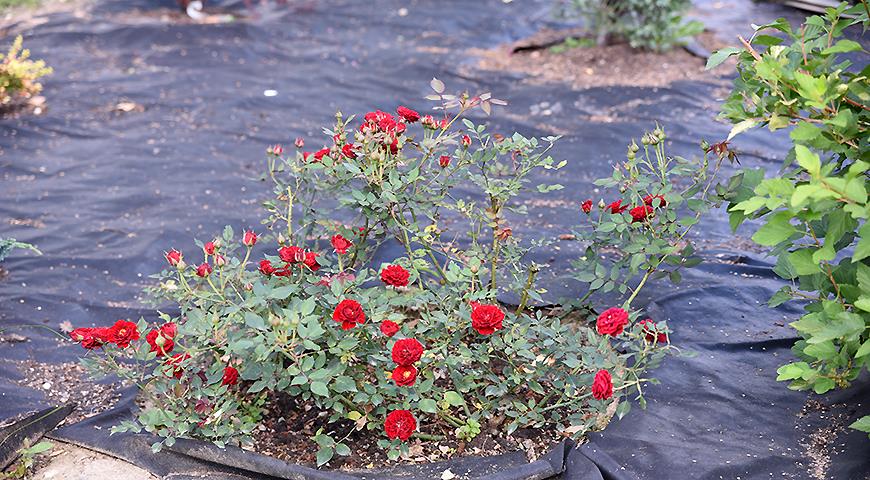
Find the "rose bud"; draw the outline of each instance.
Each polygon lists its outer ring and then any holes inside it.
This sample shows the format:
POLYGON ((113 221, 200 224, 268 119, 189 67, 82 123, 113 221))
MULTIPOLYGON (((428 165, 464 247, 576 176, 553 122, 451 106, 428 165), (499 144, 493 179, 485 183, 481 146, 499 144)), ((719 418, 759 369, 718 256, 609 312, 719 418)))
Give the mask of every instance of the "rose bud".
POLYGON ((172 249, 164 255, 170 265, 175 267, 179 265, 182 260, 182 253, 174 249, 172 249))
POLYGON ((219 267, 222 267, 226 265, 226 260, 224 256, 222 255, 216 255, 214 259, 215 265, 219 267))
POLYGON ((446 168, 449 166, 451 158, 447 155, 441 155, 439 159, 439 164, 442 168, 446 168))
POLYGON ((303 138, 301 137, 297 137, 295 140, 294 144, 296 148, 300 149, 304 147, 305 143, 303 138))
POLYGON ((276 145, 272 147, 272 153, 277 156, 280 156, 283 152, 283 147, 280 145, 276 145))
POLYGON ((197 276, 202 277, 204 278, 208 276, 212 273, 213 269, 207 262, 203 262, 197 269, 197 273, 196 271, 197 276))
POLYGON ((422 126, 429 129, 434 130, 438 128, 438 123, 431 115, 427 115, 423 117, 422 116, 421 122, 422 126))
POLYGON ((586 199, 588 200, 583 201, 581 205, 581 208, 584 213, 588 214, 590 213, 592 209, 593 203, 591 199, 586 199))
POLYGON ((255 245, 258 239, 257 234, 250 230, 246 230, 244 234, 243 239, 243 244, 248 247, 251 247, 255 245))
POLYGON ((206 255, 214 255, 216 247, 214 242, 213 241, 209 241, 204 244, 203 249, 206 255))
POLYGON ((461 143, 463 147, 467 149, 471 144, 471 140, 470 136, 466 134, 461 137, 461 143))

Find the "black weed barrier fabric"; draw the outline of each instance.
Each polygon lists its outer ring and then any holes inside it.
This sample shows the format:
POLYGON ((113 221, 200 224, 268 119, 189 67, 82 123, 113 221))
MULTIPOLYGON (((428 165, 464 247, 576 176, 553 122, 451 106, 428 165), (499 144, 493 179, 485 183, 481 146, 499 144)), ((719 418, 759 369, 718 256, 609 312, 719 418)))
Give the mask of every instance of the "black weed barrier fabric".
MULTIPOLYGON (((268 188, 258 181, 265 146, 303 136, 312 150, 319 147, 320 131, 338 109, 348 114, 405 105, 425 111, 428 80, 438 76, 452 89, 491 91, 511 104, 487 120, 493 132, 564 136, 552 154, 569 162, 555 179, 567 187, 545 199, 528 196, 529 218, 512 226, 518 238, 557 237, 579 221, 578 201, 599 195, 591 184, 623 156, 627 142, 659 122, 668 130, 671 154, 696 155, 699 139, 724 139, 729 127, 714 121, 722 85, 679 82, 667 88, 612 87, 574 90, 563 84, 532 85, 513 73, 479 71, 466 51, 518 40, 554 23, 548 1, 292 1, 262 4, 251 11, 239 3, 208 4, 239 19, 230 23, 202 25, 172 14, 173 2, 105 1, 78 13, 60 12, 24 20, 7 31, 25 34, 27 46, 56 69, 44 83, 49 109, 42 115, 0 119, 0 234, 37 244, 45 255, 14 254, 4 266, 10 273, 0 285, 0 328, 27 337, 25 342, 0 342, 0 419, 51 406, 40 391, 21 387, 20 361, 34 360, 64 367, 82 352, 45 330, 67 320, 75 327, 108 324, 119 318, 156 318, 139 300, 148 275, 163 268, 162 252, 170 248, 193 250, 192 237, 209 238, 229 223, 237 229, 257 227, 268 188), (133 102, 142 107, 121 113, 118 102, 133 102)), ((652 318, 668 320, 674 343, 694 357, 671 358, 652 374, 663 382, 646 390, 650 408, 634 411, 577 449, 565 443, 531 465, 521 454, 459 460, 409 469, 348 474, 312 470, 233 449, 220 451, 198 442, 180 441, 172 449, 153 456, 147 435, 107 435, 111 426, 130 416, 135 392, 128 390, 114 410, 53 432, 54 437, 126 459, 164 478, 439 478, 445 468, 469 478, 594 480, 603 479, 867 479, 870 440, 843 427, 868 411, 866 378, 851 389, 820 397, 790 391, 774 380, 776 367, 789 360, 794 331, 786 325, 800 314, 797 308, 767 309, 766 298, 781 285, 762 256, 745 252, 747 231, 732 237, 722 211, 703 220, 696 239, 708 262, 687 277, 680 287, 653 283, 643 300, 652 318)), ((734 0, 726 6, 710 1, 697 2, 696 15, 732 36, 787 12, 774 6, 734 0)), ((569 261, 582 253, 578 244, 559 241, 558 248, 534 253, 536 261, 551 265, 544 277, 550 302, 579 295, 584 287, 567 279, 569 261)), ((738 138, 742 165, 776 171, 787 146, 786 135, 752 132, 738 138)), ((402 254, 388 247, 379 254, 388 259, 402 254)))

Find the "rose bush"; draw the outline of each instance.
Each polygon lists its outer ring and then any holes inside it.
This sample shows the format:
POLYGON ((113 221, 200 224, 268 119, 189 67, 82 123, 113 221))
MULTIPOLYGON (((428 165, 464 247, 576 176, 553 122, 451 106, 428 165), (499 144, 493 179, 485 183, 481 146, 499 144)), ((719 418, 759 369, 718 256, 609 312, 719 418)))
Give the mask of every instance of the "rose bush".
MULTIPOLYGON (((531 186, 531 172, 562 167, 546 154, 553 140, 494 135, 461 117, 471 109, 489 110, 502 102, 487 95, 449 95, 440 81, 432 80, 437 117, 401 107, 393 114, 378 110, 365 114, 358 123, 339 114, 325 146, 314 153, 303 150, 306 140, 296 140, 297 152, 286 157, 282 146, 269 147, 267 177, 275 183, 275 199, 266 203, 268 236, 246 232, 239 238, 229 226, 219 238, 210 239, 191 255, 172 248, 165 254, 168 268, 156 276, 157 284, 148 291, 158 302, 179 307, 178 315, 160 314, 161 323, 118 324, 110 328, 74 332, 73 339, 95 353, 83 360, 94 373, 117 374, 140 385, 145 397, 136 422, 124 422, 116 431, 145 429, 164 438, 154 449, 173 444, 177 437, 203 438, 219 444, 249 444, 265 399, 279 391, 322 413, 323 425, 312 440, 318 445, 317 464, 353 451, 334 425, 351 420, 356 431, 370 431, 393 460, 406 451, 410 437, 432 442, 450 437, 471 441, 484 425, 507 436, 520 427, 554 430, 566 436, 578 436, 604 426, 614 414, 621 416, 630 408, 629 396, 642 397, 645 370, 656 365, 670 348, 669 342, 650 341, 648 325, 637 322, 638 313, 613 307, 599 320, 600 332, 526 305, 536 294, 537 267, 524 260, 533 243, 522 243, 513 234, 509 219, 524 213, 515 198, 531 186), (397 245, 405 254, 383 265, 371 264, 373 251, 387 242, 397 245), (509 308, 497 301, 500 292, 515 291, 522 304, 509 308), (458 184, 476 186, 479 196, 463 198, 454 189, 458 184), (264 258, 254 258, 253 245, 266 249, 264 258), (336 211, 347 215, 347 223, 336 222, 336 211), (467 243, 456 239, 470 231, 467 243)), ((543 194, 559 186, 534 185, 543 194)), ((655 332, 668 333, 662 323, 655 332)))

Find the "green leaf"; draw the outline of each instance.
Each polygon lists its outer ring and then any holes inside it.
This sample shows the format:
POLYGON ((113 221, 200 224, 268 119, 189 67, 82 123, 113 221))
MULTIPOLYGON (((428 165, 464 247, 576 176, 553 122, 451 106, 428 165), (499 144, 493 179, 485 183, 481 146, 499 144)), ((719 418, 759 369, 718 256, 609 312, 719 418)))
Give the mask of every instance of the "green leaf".
POLYGON ((465 403, 464 399, 455 391, 446 391, 444 394, 444 401, 451 405, 456 407, 464 405, 465 403))
POLYGON ((346 444, 342 443, 338 443, 335 447, 335 453, 341 456, 348 456, 352 453, 350 449, 346 444))
POLYGON ((758 124, 758 121, 754 119, 746 119, 734 125, 728 135, 726 141, 729 141, 737 135, 754 127, 758 124))
POLYGON ((799 165, 810 173, 813 177, 817 177, 820 173, 821 163, 818 155, 812 152, 805 146, 799 144, 794 146, 797 161, 799 165))
POLYGON ((767 223, 760 228, 752 237, 753 241, 764 246, 774 246, 786 240, 798 231, 790 224, 791 213, 783 211, 774 214, 768 217, 767 223))
POLYGON ((312 393, 322 396, 327 397, 329 396, 329 390, 327 386, 324 382, 320 381, 313 381, 310 385, 310 389, 312 393))
POLYGON ((855 422, 850 425, 850 428, 858 430, 863 432, 870 433, 870 414, 861 418, 855 422))
POLYGON ((316 457, 317 467, 324 465, 333 458, 335 451, 332 447, 323 447, 318 450, 316 457))
POLYGON ((863 51, 862 46, 858 43, 854 41, 846 39, 843 39, 834 44, 833 46, 826 48, 819 53, 822 55, 828 55, 836 53, 843 53, 855 51, 863 51))
POLYGON ((251 312, 245 312, 244 317, 246 325, 252 328, 263 330, 267 327, 263 318, 251 312))
POLYGON ((429 399, 423 399, 418 402, 418 407, 421 411, 429 413, 437 413, 438 409, 435 400, 429 399))
POLYGON ((829 391, 835 387, 834 381, 829 378, 825 377, 820 377, 815 383, 813 388, 816 394, 823 394, 829 391))
POLYGON ((715 52, 708 58, 705 69, 709 70, 721 64, 730 57, 741 52, 742 50, 741 48, 733 47, 726 47, 715 52))
POLYGON ((831 340, 850 337, 860 333, 865 329, 865 323, 862 317, 857 314, 846 312, 841 312, 833 321, 811 336, 806 342, 810 344, 816 344, 831 340))
POLYGON ((866 222, 858 231, 860 238, 855 248, 852 258, 852 262, 854 263, 859 261, 870 255, 870 222, 866 222))
POLYGON ((801 122, 791 131, 790 135, 791 139, 797 142, 809 142, 821 136, 822 130, 808 122, 801 122))
POLYGON ((820 272, 819 262, 815 261, 813 253, 811 249, 800 249, 788 255, 788 259, 794 269, 794 272, 800 275, 810 275, 820 272))

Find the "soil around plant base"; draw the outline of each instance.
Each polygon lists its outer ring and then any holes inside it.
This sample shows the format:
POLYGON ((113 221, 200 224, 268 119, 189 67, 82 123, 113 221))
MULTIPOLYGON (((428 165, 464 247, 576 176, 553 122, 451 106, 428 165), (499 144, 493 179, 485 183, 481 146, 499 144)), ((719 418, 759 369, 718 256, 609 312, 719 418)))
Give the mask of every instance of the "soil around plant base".
MULTIPOLYGON (((585 38, 583 30, 572 29, 568 30, 543 30, 529 38, 493 49, 472 49, 468 52, 479 59, 475 67, 482 70, 519 72, 528 75, 525 81, 534 84, 557 82, 569 83, 577 89, 606 86, 663 87, 680 80, 695 80, 726 84, 727 81, 714 72, 705 70, 706 60, 682 47, 676 47, 663 53, 635 49, 626 43, 620 42, 602 46, 578 46, 557 52, 551 48, 566 38, 585 38)), ((709 32, 705 32, 696 37, 696 43, 702 50, 713 51, 726 45, 709 32)))

